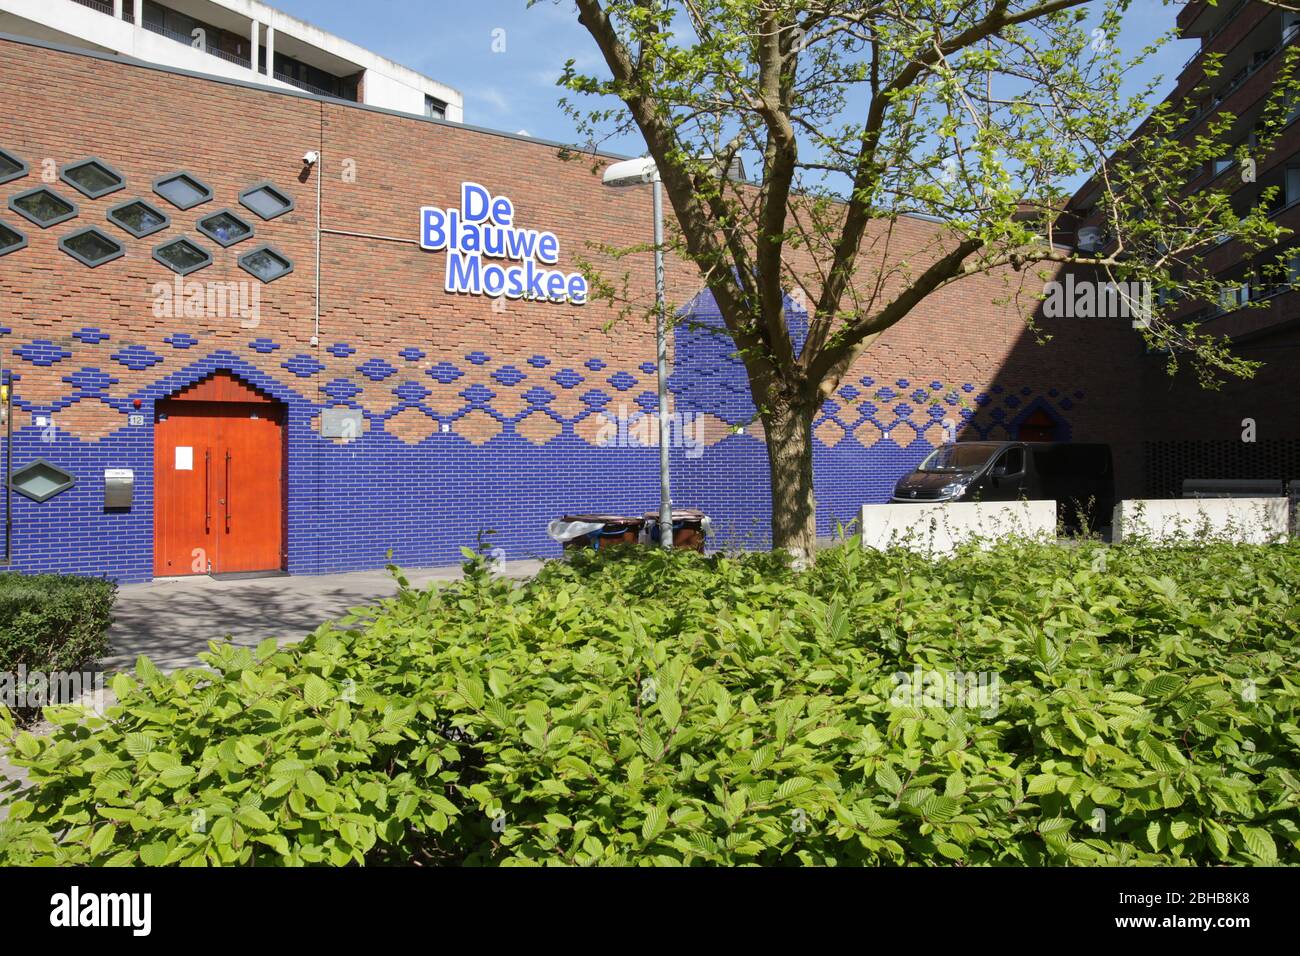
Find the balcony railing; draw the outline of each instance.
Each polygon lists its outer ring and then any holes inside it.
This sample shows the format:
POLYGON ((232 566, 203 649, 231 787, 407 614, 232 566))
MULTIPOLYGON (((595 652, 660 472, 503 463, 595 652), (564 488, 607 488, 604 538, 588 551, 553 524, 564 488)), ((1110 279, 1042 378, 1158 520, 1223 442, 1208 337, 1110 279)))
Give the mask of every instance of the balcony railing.
POLYGON ((162 36, 244 68, 250 68, 250 62, 248 58, 228 53, 219 49, 206 46, 195 46, 194 37, 171 30, 160 24, 145 20, 144 28, 154 33, 162 36))
POLYGON ((340 98, 340 94, 333 91, 318 87, 289 75, 275 70, 274 78, 304 91, 318 95, 340 98))
MULTIPOLYGON (((105 14, 112 16, 114 7, 112 0, 73 0, 81 5, 105 14)), ((125 0, 122 13, 123 20, 129 23, 134 23, 134 8, 132 0, 125 0)))

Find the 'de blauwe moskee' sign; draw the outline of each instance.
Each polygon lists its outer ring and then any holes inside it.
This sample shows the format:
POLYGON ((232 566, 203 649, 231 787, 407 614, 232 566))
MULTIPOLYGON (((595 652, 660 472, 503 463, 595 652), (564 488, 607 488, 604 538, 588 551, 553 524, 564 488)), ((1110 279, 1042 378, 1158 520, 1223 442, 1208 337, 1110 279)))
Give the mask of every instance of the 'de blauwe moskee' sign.
POLYGON ((504 195, 493 196, 484 186, 471 182, 462 182, 460 208, 444 209, 426 206, 421 209, 420 247, 427 251, 447 251, 445 290, 449 292, 583 305, 588 299, 588 282, 580 273, 548 268, 559 263, 560 242, 553 232, 515 226, 513 202, 504 195))

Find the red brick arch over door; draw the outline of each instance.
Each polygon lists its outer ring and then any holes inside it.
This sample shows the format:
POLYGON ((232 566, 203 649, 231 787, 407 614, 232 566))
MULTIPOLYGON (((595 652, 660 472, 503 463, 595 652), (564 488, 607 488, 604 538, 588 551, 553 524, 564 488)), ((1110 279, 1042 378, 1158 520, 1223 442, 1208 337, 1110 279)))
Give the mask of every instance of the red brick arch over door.
POLYGON ((285 563, 286 462, 285 406, 227 372, 218 372, 156 404, 154 435, 154 504, 155 576, 284 570, 285 563))

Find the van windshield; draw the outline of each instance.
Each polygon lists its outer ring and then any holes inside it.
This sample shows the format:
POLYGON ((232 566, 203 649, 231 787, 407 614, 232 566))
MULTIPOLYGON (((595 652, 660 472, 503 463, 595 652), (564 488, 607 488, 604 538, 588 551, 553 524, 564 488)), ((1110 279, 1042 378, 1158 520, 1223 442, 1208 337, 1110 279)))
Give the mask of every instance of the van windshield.
POLYGON ((924 472, 948 473, 977 471, 987 463, 1000 446, 995 443, 959 443, 940 447, 924 460, 918 470, 924 472))

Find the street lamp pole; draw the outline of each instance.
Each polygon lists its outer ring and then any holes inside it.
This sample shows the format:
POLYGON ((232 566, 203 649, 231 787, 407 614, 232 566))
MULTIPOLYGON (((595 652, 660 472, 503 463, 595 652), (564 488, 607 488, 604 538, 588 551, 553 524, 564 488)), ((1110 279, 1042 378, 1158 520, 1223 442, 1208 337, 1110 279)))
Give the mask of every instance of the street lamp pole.
POLYGON ((606 169, 603 176, 604 186, 621 187, 651 183, 653 191, 654 241, 656 297, 656 335, 658 390, 660 469, 660 506, 659 513, 660 545, 666 550, 671 550, 673 545, 672 511, 670 485, 670 460, 671 424, 668 410, 665 271, 663 249, 663 217, 662 184, 654 161, 649 156, 613 164, 606 169))
POLYGON ((661 545, 666 550, 671 550, 673 543, 669 448, 671 439, 671 424, 668 411, 665 273, 663 249, 663 228, 662 183, 656 171, 653 182, 654 238, 655 251, 657 365, 660 438, 660 527, 661 545))

